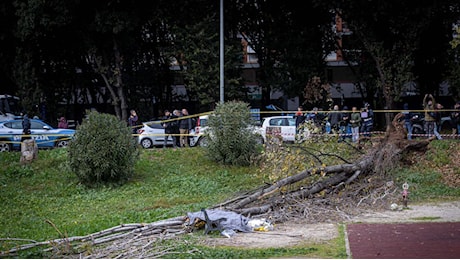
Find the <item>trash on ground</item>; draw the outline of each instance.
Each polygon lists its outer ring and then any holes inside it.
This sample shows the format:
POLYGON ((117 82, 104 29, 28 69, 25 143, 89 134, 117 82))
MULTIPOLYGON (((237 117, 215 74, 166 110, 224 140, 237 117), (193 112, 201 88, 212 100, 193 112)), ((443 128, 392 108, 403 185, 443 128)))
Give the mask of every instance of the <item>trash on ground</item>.
MULTIPOLYGON (((252 219, 231 211, 227 211, 214 209, 210 209, 205 211, 209 220, 220 227, 221 236, 222 235, 229 238, 234 235, 235 235, 237 231, 243 232, 266 231, 271 231, 274 229, 274 225, 271 222, 264 218, 258 218, 252 219)), ((203 223, 206 219, 203 210, 196 212, 191 212, 187 213, 187 226, 192 226, 196 228, 200 228, 204 227, 203 223)))

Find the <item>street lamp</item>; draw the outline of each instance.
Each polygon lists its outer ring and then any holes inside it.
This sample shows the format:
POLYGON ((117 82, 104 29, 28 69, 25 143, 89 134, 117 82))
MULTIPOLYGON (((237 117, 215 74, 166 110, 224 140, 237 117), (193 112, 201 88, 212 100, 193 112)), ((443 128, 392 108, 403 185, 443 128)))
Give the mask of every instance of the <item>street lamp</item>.
POLYGON ((220 0, 220 103, 224 103, 224 35, 224 25, 223 18, 224 20, 223 4, 223 0, 220 0))

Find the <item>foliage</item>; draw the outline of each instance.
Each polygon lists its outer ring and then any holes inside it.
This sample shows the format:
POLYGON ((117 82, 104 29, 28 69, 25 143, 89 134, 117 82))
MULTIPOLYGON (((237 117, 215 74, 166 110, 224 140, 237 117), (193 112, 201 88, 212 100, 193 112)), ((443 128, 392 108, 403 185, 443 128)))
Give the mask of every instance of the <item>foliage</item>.
MULTIPOLYGON (((337 142, 338 138, 335 134, 314 136, 314 126, 309 130, 311 134, 308 138, 304 139, 300 142, 293 144, 282 144, 277 141, 265 144, 265 148, 260 159, 261 165, 259 172, 265 178, 267 182, 272 183, 284 178, 288 177, 308 169, 318 169, 330 165, 340 164, 347 160, 351 161, 359 155, 353 147, 343 142, 337 142)), ((315 178, 309 178, 308 181, 314 182, 323 176, 318 176, 315 178)), ((311 125, 307 122, 304 127, 311 125)), ((298 185, 304 185, 307 183, 301 183, 298 185)))
POLYGON ((451 49, 448 50, 449 54, 448 64, 448 70, 444 73, 449 82, 449 90, 453 95, 454 100, 460 100, 460 77, 457 76, 460 75, 460 58, 459 60, 460 54, 460 25, 457 23, 454 27, 453 33, 454 37, 451 42, 451 49))
MULTIPOLYGON (((245 4, 235 5, 233 13, 234 17, 232 21, 239 30, 244 33, 243 37, 255 52, 260 66, 257 76, 258 83, 262 88, 264 98, 269 100, 271 90, 280 90, 289 97, 297 97, 303 90, 310 78, 314 76, 324 77, 324 53, 328 53, 335 49, 335 41, 331 33, 331 19, 330 8, 322 8, 314 4, 314 1, 306 1, 301 4, 290 1, 256 1, 245 4)), ((283 104, 276 104, 283 107, 283 104)))
MULTIPOLYGON (((207 110, 213 110, 215 103, 219 101, 220 97, 219 84, 220 79, 219 54, 219 39, 218 26, 219 20, 214 16, 207 17, 202 21, 191 24, 187 23, 185 27, 177 26, 174 30, 175 39, 173 44, 175 57, 179 64, 183 64, 181 68, 188 94, 196 100, 207 110)), ((244 100, 247 93, 247 89, 242 81, 240 65, 241 63, 241 43, 233 39, 226 42, 224 55, 225 85, 224 100, 232 100, 238 98, 244 100)))
POLYGON ((305 102, 314 106, 323 106, 324 109, 328 110, 330 107, 332 99, 331 98, 331 88, 330 84, 322 82, 321 81, 320 77, 314 76, 308 82, 305 87, 303 91, 303 95, 305 102))
POLYGON ((458 20, 459 8, 458 2, 449 0, 442 2, 442 4, 427 2, 416 6, 411 3, 402 1, 389 1, 377 6, 372 2, 364 0, 349 1, 345 6, 341 1, 315 1, 318 5, 322 5, 336 11, 341 19, 346 23, 343 31, 338 31, 338 37, 343 36, 342 54, 344 62, 357 65, 349 68, 357 79, 356 88, 364 100, 376 107, 396 108, 396 102, 400 101, 402 92, 409 82, 415 83, 416 90, 420 93, 438 93, 440 84, 444 81, 441 75, 446 68, 448 51, 448 44, 452 35, 452 24, 458 20), (375 100, 376 96, 383 98, 375 100), (352 37, 347 36, 351 31, 352 37), (421 21, 420 17, 425 17, 421 21))
POLYGON ((134 173, 134 166, 138 157, 138 152, 135 140, 131 134, 131 129, 123 122, 112 115, 95 112, 90 112, 88 117, 78 129, 75 135, 75 139, 70 142, 69 149, 69 162, 70 170, 75 173, 81 182, 87 186, 97 186, 103 184, 122 184, 131 178, 134 173))
POLYGON ((229 101, 231 102, 219 103, 217 106, 214 113, 210 115, 208 124, 209 128, 207 132, 208 143, 207 147, 207 155, 213 160, 224 164, 237 165, 249 165, 252 159, 258 152, 257 146, 259 138, 251 129, 251 117, 247 103, 236 101, 229 101))

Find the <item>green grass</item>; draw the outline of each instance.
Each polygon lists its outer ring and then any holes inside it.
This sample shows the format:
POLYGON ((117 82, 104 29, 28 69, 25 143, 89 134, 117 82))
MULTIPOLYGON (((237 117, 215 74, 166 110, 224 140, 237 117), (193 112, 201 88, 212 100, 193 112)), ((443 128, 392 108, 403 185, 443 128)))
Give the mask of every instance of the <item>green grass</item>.
MULTIPOLYGON (((431 142, 427 151, 422 157, 417 158, 419 161, 409 167, 400 168, 394 172, 395 179, 400 184, 407 182, 409 185, 409 197, 412 202, 431 201, 433 200, 438 201, 460 198, 460 189, 457 187, 451 187, 444 182, 442 176, 440 169, 446 167, 450 167, 452 160, 458 160, 452 152, 460 150, 460 142, 457 140, 436 140, 431 142)), ((460 174, 460 172, 457 168, 455 174, 460 174)))
MULTIPOLYGON (((142 150, 140 159, 135 166, 135 176, 126 184, 117 188, 107 188, 89 189, 79 184, 77 178, 66 169, 66 149, 41 150, 37 160, 28 166, 19 164, 20 152, 0 153, 0 238, 17 238, 43 241, 62 237, 60 233, 69 237, 89 234, 124 223, 147 223, 179 216, 185 216, 187 212, 193 212, 234 197, 241 192, 250 190, 263 184, 263 178, 257 167, 240 167, 220 165, 207 159, 202 148, 188 148, 184 149, 156 149, 142 150)), ((460 197, 460 189, 446 186, 442 181, 438 168, 450 164, 452 149, 459 149, 459 141, 433 141, 429 149, 418 164, 395 171, 395 178, 398 183, 409 182, 411 202, 437 199, 454 199, 460 197)), ((316 258, 346 258, 343 229, 339 238, 320 244, 306 244, 299 247, 260 249, 252 249, 220 247, 210 247, 189 242, 175 243, 181 249, 199 248, 198 253, 191 255, 184 254, 168 255, 168 258, 281 258, 289 257, 316 258)), ((39 258, 48 256, 32 251, 19 256, 39 258)), ((7 250, 13 245, 9 242, 0 241, 0 251, 7 250)), ((325 147, 317 145, 318 150, 325 147)))
MULTIPOLYGON (((0 237, 29 239, 41 241, 60 237, 58 231, 48 223, 53 223, 61 233, 67 236, 78 236, 92 233, 124 223, 146 223, 178 216, 185 216, 187 212, 197 211, 204 207, 212 206, 240 192, 262 184, 255 168, 217 165, 204 157, 202 149, 159 149, 143 150, 141 158, 135 167, 137 174, 130 182, 120 188, 110 188, 88 189, 78 183, 77 177, 66 170, 66 154, 64 149, 57 149, 39 152, 39 158, 30 165, 19 165, 19 152, 1 154, 2 167, 0 177, 0 201, 2 208, 0 215, 0 237)), ((7 249, 1 246, 1 250, 7 249)))

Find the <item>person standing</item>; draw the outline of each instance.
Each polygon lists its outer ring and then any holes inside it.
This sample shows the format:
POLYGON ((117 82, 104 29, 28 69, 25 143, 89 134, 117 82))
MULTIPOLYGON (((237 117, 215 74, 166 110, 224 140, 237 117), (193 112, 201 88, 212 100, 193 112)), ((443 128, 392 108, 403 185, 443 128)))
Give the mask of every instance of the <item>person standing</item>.
POLYGON ((130 110, 130 115, 128 121, 128 125, 131 127, 133 135, 134 134, 136 134, 136 128, 138 120, 138 116, 135 110, 130 110))
POLYGON ((453 134, 456 134, 459 139, 460 137, 460 101, 457 101, 455 105, 454 106, 454 110, 451 114, 451 120, 452 130, 453 134))
POLYGON ((373 111, 370 107, 369 103, 366 102, 364 105, 363 111, 361 113, 362 124, 361 131, 362 132, 364 136, 366 136, 370 137, 373 129, 373 111))
POLYGON ((68 123, 65 117, 62 117, 59 119, 58 128, 63 129, 68 129, 68 123))
POLYGON ((189 141, 188 143, 189 134, 189 130, 192 129, 192 121, 190 117, 189 116, 188 110, 184 108, 183 110, 182 108, 182 118, 179 122, 180 142, 180 146, 183 147, 189 147, 189 141))
POLYGON ((181 113, 179 110, 175 109, 174 111, 173 109, 173 113, 172 117, 174 118, 175 125, 174 123, 173 132, 174 141, 176 145, 176 147, 181 147, 180 140, 180 133, 179 126, 180 122, 179 118, 181 117, 181 113))
POLYGON ((341 120, 342 115, 339 110, 339 106, 338 105, 334 105, 333 110, 329 117, 330 124, 331 126, 331 130, 335 130, 337 132, 339 129, 339 123, 341 120))
POLYGON ((298 135, 299 131, 299 127, 305 120, 305 116, 303 112, 303 107, 301 106, 299 106, 294 116, 295 120, 296 132, 298 135))
POLYGON ((443 108, 442 104, 438 103, 436 103, 435 106, 435 110, 434 114, 435 122, 434 131, 433 129, 434 134, 438 140, 441 140, 442 138, 439 132, 440 132, 441 126, 441 121, 442 115, 441 111, 443 108))
POLYGON ((424 128, 425 132, 429 138, 434 135, 434 131, 436 126, 436 120, 434 111, 435 105, 435 101, 432 95, 430 94, 426 94, 423 100, 423 104, 425 112, 425 119, 424 128))
POLYGON ((339 128, 340 126, 339 133, 339 142, 344 141, 345 141, 345 138, 350 137, 349 134, 351 132, 350 121, 350 115, 348 111, 348 107, 346 106, 344 106, 342 111, 341 114, 341 119, 339 123, 339 128))
POLYGON ((357 143, 359 139, 359 134, 361 123, 361 115, 360 110, 359 112, 356 106, 354 107, 352 107, 352 112, 350 116, 350 120, 352 136, 352 141, 353 143, 357 143))
POLYGON ((412 140, 412 119, 413 115, 412 114, 409 110, 409 106, 407 102, 403 106, 404 111, 403 109, 402 113, 404 116, 404 126, 407 132, 407 138, 408 140, 412 140))
POLYGON ((174 128, 177 122, 174 120, 174 116, 169 110, 165 110, 163 120, 165 120, 166 121, 162 124, 165 130, 164 142, 164 146, 162 147, 166 148, 167 147, 167 143, 169 136, 171 136, 173 143, 173 148, 176 148, 176 141, 174 135, 174 128))
POLYGON ((30 137, 31 131, 31 123, 27 113, 24 113, 22 122, 23 132, 23 136, 21 138, 21 142, 26 139, 31 139, 31 135, 30 137))

